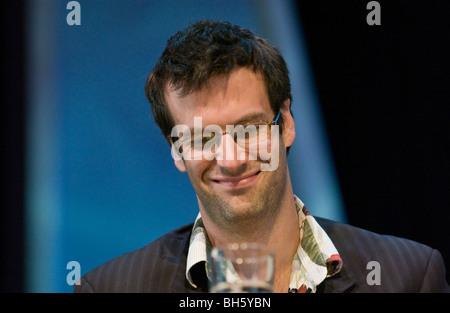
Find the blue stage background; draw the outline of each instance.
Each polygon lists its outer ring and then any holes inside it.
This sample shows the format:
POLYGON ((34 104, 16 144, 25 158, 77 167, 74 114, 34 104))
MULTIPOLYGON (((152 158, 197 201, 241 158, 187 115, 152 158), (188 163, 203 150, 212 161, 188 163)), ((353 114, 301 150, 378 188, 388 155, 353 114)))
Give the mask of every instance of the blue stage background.
POLYGON ((68 261, 80 262, 81 275, 114 257, 145 245, 170 230, 193 221, 198 211, 196 198, 187 176, 174 167, 169 148, 153 120, 144 92, 146 78, 165 46, 167 39, 177 31, 200 19, 219 19, 238 24, 266 37, 281 49, 290 67, 293 93, 293 109, 298 136, 288 158, 295 192, 305 203, 313 214, 342 221, 346 219, 324 128, 300 25, 293 2, 287 0, 169 1, 79 1, 81 8, 81 25, 69 26, 66 21, 68 1, 40 1, 29 2, 27 9, 27 80, 26 211, 25 292, 71 292, 73 288, 66 283, 68 261))

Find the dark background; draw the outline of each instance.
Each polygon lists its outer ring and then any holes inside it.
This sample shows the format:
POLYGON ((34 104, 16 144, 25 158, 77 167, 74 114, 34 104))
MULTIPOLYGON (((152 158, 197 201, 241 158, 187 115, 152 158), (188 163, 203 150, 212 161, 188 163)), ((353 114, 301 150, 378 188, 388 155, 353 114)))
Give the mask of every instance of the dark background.
MULTIPOLYGON (((299 1, 297 7, 306 41, 333 156, 350 224, 377 232, 409 238, 439 249, 450 270, 450 215, 448 211, 450 204, 448 176, 449 124, 449 90, 450 60, 449 37, 450 3, 446 1, 381 1, 381 26, 367 26, 367 1, 321 1, 299 1)), ((2 42, 1 138, 0 284, 1 291, 20 292, 24 290, 24 172, 25 82, 24 78, 25 62, 24 3, 20 1, 7 1, 1 5, 2 42)))
POLYGON ((24 155, 25 99, 25 38, 24 29, 25 19, 24 1, 4 1, 1 5, 0 13, 1 23, 1 73, 2 77, 0 111, 0 189, 0 291, 21 292, 24 288, 24 212, 24 176, 25 172, 24 155))
MULTIPOLYGON (((350 224, 380 233, 390 234, 415 240, 440 250, 446 262, 447 281, 450 281, 450 232, 449 161, 450 89, 449 85, 450 69, 450 1, 379 1, 381 8, 381 26, 369 26, 366 22, 368 1, 321 1, 298 1, 298 9, 315 78, 316 85, 347 214, 350 224)), ((398 264, 403 267, 409 264, 398 264)))

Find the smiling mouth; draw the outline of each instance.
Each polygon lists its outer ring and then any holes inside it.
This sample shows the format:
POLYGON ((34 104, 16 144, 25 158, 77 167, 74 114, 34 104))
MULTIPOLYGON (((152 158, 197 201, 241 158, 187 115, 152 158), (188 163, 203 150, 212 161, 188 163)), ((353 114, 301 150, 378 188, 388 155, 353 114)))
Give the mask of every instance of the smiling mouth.
POLYGON ((237 177, 226 177, 218 179, 212 179, 213 182, 223 187, 232 189, 239 188, 247 187, 251 185, 256 179, 261 171, 256 172, 244 175, 237 177))

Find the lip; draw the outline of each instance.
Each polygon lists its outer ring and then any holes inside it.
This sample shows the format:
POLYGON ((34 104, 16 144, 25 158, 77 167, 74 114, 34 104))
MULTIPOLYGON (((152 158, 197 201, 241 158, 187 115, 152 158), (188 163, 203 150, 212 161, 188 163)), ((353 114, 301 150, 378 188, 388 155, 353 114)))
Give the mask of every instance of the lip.
POLYGON ((215 178, 210 180, 214 182, 215 183, 221 185, 221 186, 229 189, 233 189, 246 187, 252 184, 257 178, 260 171, 256 171, 256 172, 249 173, 241 176, 235 177, 231 177, 215 178))

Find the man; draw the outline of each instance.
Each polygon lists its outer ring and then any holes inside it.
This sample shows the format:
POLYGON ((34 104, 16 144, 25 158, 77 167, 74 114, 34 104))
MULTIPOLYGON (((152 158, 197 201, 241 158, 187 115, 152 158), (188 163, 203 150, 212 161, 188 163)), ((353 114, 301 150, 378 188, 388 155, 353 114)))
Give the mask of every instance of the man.
POLYGON ((118 257, 96 268, 81 278, 81 285, 75 285, 75 292, 208 292, 208 265, 207 256, 212 247, 237 242, 253 242, 265 244, 275 252, 274 292, 448 292, 449 287, 445 280, 445 268, 439 252, 421 244, 409 240, 376 234, 350 226, 312 216, 292 189, 286 155, 295 138, 295 125, 290 109, 292 100, 287 66, 279 51, 264 39, 245 29, 223 22, 201 21, 174 35, 149 76, 145 88, 156 122, 171 145, 175 166, 188 175, 198 197, 199 213, 195 223, 173 231, 142 248, 118 257))

